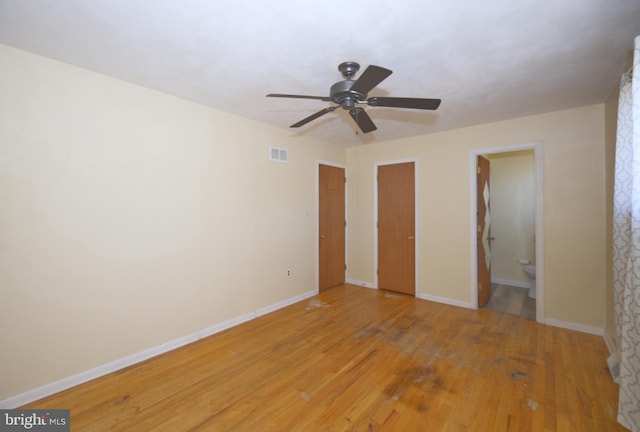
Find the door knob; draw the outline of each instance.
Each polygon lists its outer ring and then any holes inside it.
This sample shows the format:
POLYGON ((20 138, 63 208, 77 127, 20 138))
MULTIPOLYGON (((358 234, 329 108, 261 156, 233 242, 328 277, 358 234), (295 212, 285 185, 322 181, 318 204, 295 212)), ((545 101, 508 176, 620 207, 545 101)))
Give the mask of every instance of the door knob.
POLYGON ((322 235, 321 233, 320 238, 321 239, 325 239, 325 235, 322 235))
POLYGON ((415 236, 411 235, 409 237, 408 235, 408 240, 411 240, 415 238, 413 237, 415 236))

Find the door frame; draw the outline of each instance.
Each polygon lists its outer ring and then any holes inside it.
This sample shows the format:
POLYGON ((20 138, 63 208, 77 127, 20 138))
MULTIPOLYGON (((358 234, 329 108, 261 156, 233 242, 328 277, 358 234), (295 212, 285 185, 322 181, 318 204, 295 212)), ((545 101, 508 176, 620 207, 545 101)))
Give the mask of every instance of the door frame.
POLYGON ((415 216, 414 221, 415 229, 414 249, 415 263, 414 269, 415 281, 415 297, 419 299, 420 293, 419 286, 419 274, 418 270, 419 264, 419 248, 418 246, 420 237, 419 232, 419 180, 419 166, 417 158, 407 158, 405 159, 398 159, 378 162, 374 162, 373 177, 374 192, 373 197, 373 228, 374 276, 374 288, 379 290, 378 271, 378 231, 377 227, 378 221, 378 178, 377 180, 378 167, 388 165, 407 163, 414 163, 414 202, 415 206, 414 210, 415 216))
POLYGON ((471 150, 470 155, 470 167, 469 171, 470 185, 470 197, 471 201, 470 210, 470 265, 471 274, 470 301, 472 309, 478 309, 477 270, 477 235, 476 231, 477 219, 477 197, 475 192, 477 188, 476 164, 477 156, 514 152, 525 150, 533 150, 534 154, 535 168, 535 229, 536 284, 536 322, 544 322, 544 244, 543 211, 543 142, 532 142, 508 146, 471 150))
POLYGON ((317 160, 315 166, 315 230, 315 243, 314 241, 315 249, 314 253, 315 261, 315 289, 316 293, 320 293, 319 286, 319 261, 320 257, 319 252, 319 242, 320 238, 319 224, 320 220, 319 216, 320 210, 320 186, 319 177, 320 165, 325 165, 342 169, 344 169, 346 181, 345 182, 345 235, 345 284, 348 280, 348 271, 349 267, 348 263, 349 259, 348 252, 348 246, 349 242, 348 235, 348 216, 349 212, 348 207, 348 170, 346 165, 324 160, 317 160))

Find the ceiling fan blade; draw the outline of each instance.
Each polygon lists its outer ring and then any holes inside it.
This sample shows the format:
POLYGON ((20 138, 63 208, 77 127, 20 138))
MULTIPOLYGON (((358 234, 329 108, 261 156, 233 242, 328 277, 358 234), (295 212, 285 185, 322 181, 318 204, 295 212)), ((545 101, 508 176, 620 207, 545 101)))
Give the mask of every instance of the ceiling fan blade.
POLYGON ((332 100, 328 97, 316 96, 303 95, 287 94, 267 94, 266 97, 271 97, 288 98, 309 99, 313 99, 325 101, 330 101, 332 100))
POLYGON ((350 110, 349 113, 363 133, 371 132, 377 129, 377 128, 371 119, 363 108, 356 107, 350 110))
POLYGON ((356 81, 351 88, 351 91, 359 92, 365 94, 366 94, 375 87, 392 73, 392 71, 388 69, 374 65, 370 65, 360 76, 356 81))
POLYGON ((440 99, 409 98, 386 97, 372 97, 367 100, 368 105, 373 106, 387 107, 408 108, 415 109, 434 110, 438 108, 441 102, 440 99))
POLYGON ((326 114, 335 110, 339 106, 334 106, 336 107, 328 107, 311 115, 296 123, 290 126, 292 128, 297 128, 302 126, 326 114))

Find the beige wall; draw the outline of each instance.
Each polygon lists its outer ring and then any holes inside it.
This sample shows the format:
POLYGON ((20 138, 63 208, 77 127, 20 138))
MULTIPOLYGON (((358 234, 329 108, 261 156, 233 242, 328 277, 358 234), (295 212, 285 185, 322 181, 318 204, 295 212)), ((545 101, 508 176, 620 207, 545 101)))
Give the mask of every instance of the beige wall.
POLYGON ((471 185, 470 153, 484 149, 492 149, 540 141, 543 147, 543 167, 545 284, 544 309, 546 318, 600 328, 605 326, 605 287, 606 281, 604 159, 604 105, 595 105, 384 143, 348 149, 350 171, 349 188, 350 229, 349 234, 349 278, 373 284, 374 278, 373 220, 373 165, 378 162, 407 158, 417 159, 418 212, 417 229, 418 261, 418 293, 462 303, 470 303, 471 269, 470 241, 471 185))
POLYGON ((535 203, 536 199, 535 168, 534 150, 526 150, 514 152, 491 154, 486 156, 490 159, 490 180, 491 234, 495 239, 491 245, 491 271, 492 281, 497 279, 503 282, 513 282, 525 285, 529 284, 530 280, 524 273, 517 259, 525 259, 535 264, 535 203))
POLYGON ((184 336, 316 289, 315 270, 316 225, 315 168, 317 159, 346 164, 344 148, 301 137, 292 140, 289 133, 87 71, 0 45, 0 268, 0 400, 184 336), (269 144, 289 149, 289 164, 268 160, 269 144), (284 269, 291 268, 294 276, 285 280, 284 269))

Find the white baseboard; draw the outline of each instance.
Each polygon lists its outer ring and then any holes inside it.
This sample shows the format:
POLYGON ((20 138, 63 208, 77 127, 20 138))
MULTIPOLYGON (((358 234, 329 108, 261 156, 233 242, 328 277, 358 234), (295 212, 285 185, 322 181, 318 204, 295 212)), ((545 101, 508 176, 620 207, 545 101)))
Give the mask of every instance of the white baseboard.
POLYGON ((0 409, 12 409, 54 394, 141 362, 189 344, 261 316, 315 295, 316 291, 309 291, 299 295, 267 307, 251 312, 173 340, 148 349, 113 361, 105 364, 25 392, 0 401, 0 409))
POLYGON ((605 330, 603 337, 604 340, 610 354, 615 354, 617 355, 616 343, 611 339, 611 335, 606 331, 605 330))
POLYGON ((530 288, 530 283, 526 282, 509 280, 497 278, 492 278, 491 280, 492 284, 497 284, 510 286, 522 288, 526 288, 526 289, 530 288))
POLYGON ((448 298, 435 296, 423 293, 419 293, 415 297, 422 299, 435 302, 463 308, 470 309, 474 308, 470 303, 452 299, 448 298))
POLYGON ((544 324, 557 327, 581 332, 595 335, 600 336, 604 336, 604 329, 602 328, 596 327, 575 323, 558 320, 550 318, 544 318, 544 324))
POLYGON ((350 283, 349 284, 361 286, 367 288, 376 289, 376 287, 371 283, 353 279, 347 279, 346 283, 350 283))
POLYGON ((317 292, 312 290, 293 297, 264 308, 258 309, 256 312, 256 317, 258 317, 280 309, 290 305, 309 298, 317 294, 317 292))

